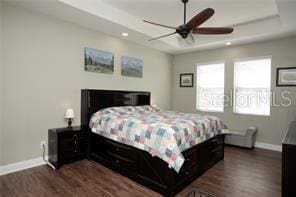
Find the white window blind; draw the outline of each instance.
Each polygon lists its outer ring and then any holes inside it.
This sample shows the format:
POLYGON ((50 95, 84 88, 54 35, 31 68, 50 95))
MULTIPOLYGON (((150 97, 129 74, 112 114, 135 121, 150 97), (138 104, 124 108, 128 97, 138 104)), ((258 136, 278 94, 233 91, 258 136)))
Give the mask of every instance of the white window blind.
POLYGON ((262 58, 264 59, 259 59, 240 61, 236 61, 234 65, 234 112, 236 113, 258 115, 270 115, 270 96, 271 74, 271 58, 262 58))
POLYGON ((224 92, 224 63, 216 63, 214 64, 199 64, 197 65, 196 84, 197 89, 196 102, 196 106, 197 110, 204 111, 223 112, 224 108, 224 96, 223 98, 224 92))

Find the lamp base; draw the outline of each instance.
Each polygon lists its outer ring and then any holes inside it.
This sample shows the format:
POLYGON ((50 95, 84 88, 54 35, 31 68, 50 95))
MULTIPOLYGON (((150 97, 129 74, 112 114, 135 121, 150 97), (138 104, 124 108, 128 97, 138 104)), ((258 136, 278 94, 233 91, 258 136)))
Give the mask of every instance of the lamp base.
POLYGON ((68 128, 72 128, 72 119, 70 117, 68 120, 68 128))

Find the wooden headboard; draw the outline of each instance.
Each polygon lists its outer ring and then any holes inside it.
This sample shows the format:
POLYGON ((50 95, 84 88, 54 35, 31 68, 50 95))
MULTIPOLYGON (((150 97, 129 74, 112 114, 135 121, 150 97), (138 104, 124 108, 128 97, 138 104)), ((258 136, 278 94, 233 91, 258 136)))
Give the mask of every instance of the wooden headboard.
POLYGON ((150 105, 150 92, 134 91, 128 91, 100 90, 82 89, 81 92, 81 125, 86 126, 90 123, 89 122, 91 115, 101 109, 116 106, 129 106, 146 105, 150 105))

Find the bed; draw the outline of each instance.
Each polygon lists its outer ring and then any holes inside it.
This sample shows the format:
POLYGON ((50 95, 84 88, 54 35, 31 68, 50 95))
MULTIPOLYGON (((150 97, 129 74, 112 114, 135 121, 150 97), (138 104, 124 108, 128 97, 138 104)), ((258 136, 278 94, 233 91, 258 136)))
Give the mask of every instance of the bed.
MULTIPOLYGON (((176 153, 174 157, 164 157, 166 155, 152 154, 153 149, 142 148, 126 141, 121 141, 116 138, 104 134, 96 131, 101 131, 102 129, 93 126, 96 121, 100 121, 101 116, 107 114, 107 118, 110 119, 109 113, 115 111, 124 109, 123 113, 124 115, 132 113, 133 116, 136 111, 137 118, 139 113, 145 117, 145 110, 153 110, 153 116, 163 115, 163 112, 158 112, 158 109, 153 109, 150 105, 150 92, 127 91, 93 90, 85 89, 81 91, 81 124, 89 127, 88 142, 89 140, 87 157, 139 183, 157 192, 166 196, 174 196, 176 194, 218 162, 224 158, 224 135, 216 130, 216 135, 210 135, 199 143, 194 143, 190 142, 191 146, 185 146, 180 149, 180 153, 168 150, 163 153, 169 153, 170 156, 176 153), (169 159, 174 158, 174 161, 169 159), (140 112, 136 110, 141 109, 140 112), (142 109, 145 109, 143 113, 142 109)), ((167 117, 171 117, 172 111, 170 115, 164 114, 167 117)), ((110 133, 114 130, 111 126, 110 133)), ((175 150, 173 147, 171 150, 175 150)))

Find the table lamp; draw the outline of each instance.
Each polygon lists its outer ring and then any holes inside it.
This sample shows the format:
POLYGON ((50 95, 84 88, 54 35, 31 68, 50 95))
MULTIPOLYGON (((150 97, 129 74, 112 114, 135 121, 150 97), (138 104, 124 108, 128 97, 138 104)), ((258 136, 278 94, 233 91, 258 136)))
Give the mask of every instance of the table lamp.
POLYGON ((71 108, 67 108, 69 109, 66 109, 65 115, 65 119, 68 119, 68 128, 71 128, 72 126, 71 127, 72 123, 72 119, 75 117, 74 110, 71 108))

